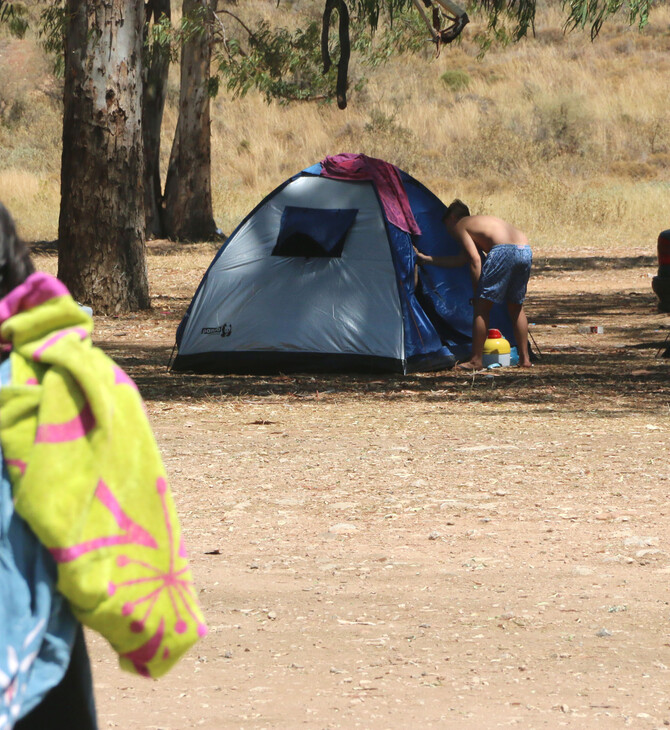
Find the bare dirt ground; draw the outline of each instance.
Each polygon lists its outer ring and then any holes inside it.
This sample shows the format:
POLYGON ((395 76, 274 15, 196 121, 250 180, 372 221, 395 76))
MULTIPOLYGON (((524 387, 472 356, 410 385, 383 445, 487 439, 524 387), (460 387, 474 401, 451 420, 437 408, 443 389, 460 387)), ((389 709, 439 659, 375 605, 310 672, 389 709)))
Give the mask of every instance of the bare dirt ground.
MULTIPOLYGON (((215 249, 210 246, 177 247, 151 244, 150 270, 155 297, 153 313, 116 318, 96 317, 96 341, 134 377, 144 395, 170 477, 210 632, 165 679, 149 681, 119 671, 114 653, 97 636, 89 635, 101 729, 349 728, 658 728, 670 724, 670 471, 668 465, 670 418, 669 360, 658 356, 670 329, 670 315, 659 314, 650 285, 657 261, 651 256, 538 258, 527 305, 541 357, 531 371, 509 368, 474 377, 451 371, 410 376, 199 376, 170 374, 166 368, 178 323, 215 249), (581 334, 584 325, 602 325, 604 334, 581 334)), ((53 268, 54 258, 46 251, 39 263, 53 268)))

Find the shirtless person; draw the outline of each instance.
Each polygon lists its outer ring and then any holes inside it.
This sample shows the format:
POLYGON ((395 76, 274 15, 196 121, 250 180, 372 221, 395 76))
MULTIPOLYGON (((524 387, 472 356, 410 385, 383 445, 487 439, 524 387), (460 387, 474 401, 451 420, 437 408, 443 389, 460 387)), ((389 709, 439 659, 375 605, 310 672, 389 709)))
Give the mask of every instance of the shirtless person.
POLYGON ((502 219, 488 215, 471 216, 468 207, 462 201, 455 199, 448 208, 443 219, 448 232, 461 244, 462 252, 457 256, 429 256, 415 250, 418 265, 429 264, 444 267, 455 267, 469 264, 474 293, 473 336, 472 356, 469 361, 458 366, 463 369, 472 370, 481 369, 483 364, 483 350, 488 331, 490 312, 494 303, 506 302, 512 322, 518 350, 520 367, 531 367, 528 349, 528 323, 523 307, 532 261, 532 253, 525 234, 502 219), (487 255, 482 265, 480 251, 487 255))

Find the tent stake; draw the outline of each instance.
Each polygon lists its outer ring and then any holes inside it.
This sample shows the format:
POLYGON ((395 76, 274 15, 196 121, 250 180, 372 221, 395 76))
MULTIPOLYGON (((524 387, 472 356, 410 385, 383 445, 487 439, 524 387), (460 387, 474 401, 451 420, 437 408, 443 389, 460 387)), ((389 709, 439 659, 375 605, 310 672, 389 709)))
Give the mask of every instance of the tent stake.
POLYGON ((537 351, 539 357, 542 357, 542 354, 538 345, 530 330, 529 331, 529 336, 531 340, 537 351))

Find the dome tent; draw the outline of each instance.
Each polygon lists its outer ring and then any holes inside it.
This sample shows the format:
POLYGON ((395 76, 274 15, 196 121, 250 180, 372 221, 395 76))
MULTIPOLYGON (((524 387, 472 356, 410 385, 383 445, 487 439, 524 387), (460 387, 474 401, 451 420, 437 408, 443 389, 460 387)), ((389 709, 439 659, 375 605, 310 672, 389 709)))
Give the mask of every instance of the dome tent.
MULTIPOLYGON (((447 369, 469 351, 472 318, 470 268, 420 270, 416 287, 413 245, 426 253, 457 254, 459 245, 449 237, 441 220, 447 207, 422 184, 390 164, 360 155, 339 155, 312 166, 285 181, 254 208, 221 247, 204 276, 177 331, 178 353, 173 364, 173 370, 216 373, 328 372, 344 371, 402 373, 447 369), (341 168, 329 163, 345 160, 341 168)), ((510 332, 505 311, 495 307, 491 325, 510 332)))

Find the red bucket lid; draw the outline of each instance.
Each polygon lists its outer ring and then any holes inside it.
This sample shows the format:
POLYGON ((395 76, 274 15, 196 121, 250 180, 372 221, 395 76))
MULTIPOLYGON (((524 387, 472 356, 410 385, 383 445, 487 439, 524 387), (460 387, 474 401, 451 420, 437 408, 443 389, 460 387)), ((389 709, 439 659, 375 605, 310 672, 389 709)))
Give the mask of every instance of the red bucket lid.
POLYGON ((489 329, 488 334, 488 339, 498 339, 502 338, 502 333, 497 329, 489 329))

